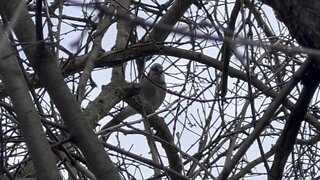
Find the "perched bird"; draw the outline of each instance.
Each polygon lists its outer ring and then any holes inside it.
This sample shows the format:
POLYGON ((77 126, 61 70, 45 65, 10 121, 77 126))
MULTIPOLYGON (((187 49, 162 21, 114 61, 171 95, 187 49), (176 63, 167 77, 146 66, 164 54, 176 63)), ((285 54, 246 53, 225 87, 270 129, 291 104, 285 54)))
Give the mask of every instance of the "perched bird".
MULTIPOLYGON (((141 81, 141 87, 138 95, 145 100, 143 101, 149 104, 154 111, 159 108, 160 104, 161 105, 165 98, 166 94, 166 85, 164 73, 162 65, 156 63, 151 66, 149 73, 148 71, 148 73, 147 77, 144 77, 141 81)), ((102 129, 106 129, 116 125, 120 123, 127 118, 138 113, 134 108, 128 105, 122 110, 117 114, 115 116, 112 120, 105 125, 102 129)))

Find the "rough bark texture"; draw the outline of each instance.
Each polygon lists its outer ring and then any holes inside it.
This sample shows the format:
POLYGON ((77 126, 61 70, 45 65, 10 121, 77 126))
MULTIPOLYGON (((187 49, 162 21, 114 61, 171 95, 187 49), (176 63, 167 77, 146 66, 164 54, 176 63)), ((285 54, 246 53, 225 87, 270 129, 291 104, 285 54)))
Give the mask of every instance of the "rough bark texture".
POLYGON ((278 19, 286 25, 289 30, 291 35, 298 41, 300 45, 307 47, 316 48, 320 48, 320 13, 319 15, 320 9, 320 1, 314 0, 306 0, 302 1, 298 0, 285 0, 281 1, 271 0, 263 0, 261 1, 273 8, 278 19))

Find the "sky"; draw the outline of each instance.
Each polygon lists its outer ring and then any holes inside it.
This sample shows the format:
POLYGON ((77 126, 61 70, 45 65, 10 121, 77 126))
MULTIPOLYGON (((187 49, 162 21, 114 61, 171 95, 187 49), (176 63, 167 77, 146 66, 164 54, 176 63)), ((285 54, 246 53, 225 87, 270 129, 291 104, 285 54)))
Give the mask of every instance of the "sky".
MULTIPOLYGON (((202 103, 194 102, 185 113, 179 116, 180 121, 190 125, 188 126, 178 123, 174 134, 177 145, 183 150, 192 155, 197 151, 198 145, 197 143, 202 129, 196 123, 193 119, 205 119, 205 115, 208 115, 211 106, 215 104, 211 103, 202 103), (207 112, 198 113, 204 110, 207 112)), ((171 57, 155 56, 151 59, 155 60, 147 64, 147 67, 154 62, 163 64, 167 74, 166 79, 169 89, 177 92, 181 91, 185 76, 181 71, 186 73, 186 69, 177 69, 186 65, 190 61, 171 57), (176 67, 171 64, 176 61, 176 67)), ((141 155, 150 159, 149 149, 145 137, 137 135, 122 135, 117 136, 112 136, 108 142, 141 155)), ((81 40, 85 41, 87 37, 88 31, 75 31, 70 24, 62 24, 61 32, 66 34, 61 37, 61 44, 72 52, 76 52, 78 48, 77 44, 81 44, 81 40)), ((214 68, 202 71, 206 66, 194 66, 193 73, 204 79, 203 83, 199 83, 198 91, 197 92, 191 83, 186 85, 187 91, 183 92, 183 95, 190 96, 200 91, 205 87, 207 87, 212 75, 218 75, 214 68)), ((93 100, 101 90, 102 85, 109 83, 111 78, 111 68, 92 72, 92 77, 99 86, 90 93, 89 100, 93 100)), ((102 46, 105 51, 111 50, 114 45, 116 36, 116 28, 114 23, 108 30, 104 37, 102 46)), ((197 43, 203 43, 204 48, 202 52, 207 55, 217 58, 218 50, 215 46, 217 42, 209 41, 206 42, 201 39, 197 39, 197 43)), ((263 6, 264 11, 267 15, 276 34, 280 34, 284 31, 276 20, 271 9, 267 6, 263 6)), ((146 178, 154 172, 151 169, 140 167, 144 177, 142 177, 137 167, 129 167, 137 179, 146 178)), ((76 17, 81 17, 83 14, 80 7, 74 6, 68 6, 63 10, 65 14, 76 17)), ((246 154, 249 161, 261 156, 257 150, 257 143, 255 142, 251 147, 246 154)), ((236 116, 237 112, 243 108, 244 101, 239 100, 237 106, 231 106, 225 109, 227 112, 236 116)), ((128 64, 126 72, 126 79, 131 82, 136 80, 136 73, 132 70, 133 64, 128 64)), ((216 110, 211 120, 216 121, 210 132, 211 136, 221 124, 220 116, 216 110)), ((167 94, 166 99, 160 110, 164 108, 179 97, 171 94, 167 94)), ((276 142, 273 138, 266 137, 263 140, 263 147, 267 150, 276 142)), ((215 88, 212 88, 205 91, 200 98, 214 99, 215 88)), ((165 117, 167 123, 172 122, 173 114, 167 111, 159 115, 165 117)), ((234 56, 231 63, 233 67, 241 66, 241 62, 234 56)), ((257 172, 266 172, 262 164, 253 169, 257 172)), ((171 35, 166 39, 169 41, 179 39, 179 35, 171 35)), ((231 88, 238 80, 230 77, 229 84, 231 88)), ((237 49, 240 54, 244 54, 244 47, 239 45, 237 49)), ((266 179, 266 176, 254 177, 245 178, 249 180, 254 179, 266 179)), ((101 126, 110 120, 110 115, 101 121, 101 126)), ((128 120, 130 122, 141 118, 141 116, 137 115, 128 120)), ((262 106, 265 102, 256 101, 256 107, 262 106)), ((191 45, 186 45, 179 48, 190 49, 191 45)), ((187 106, 188 101, 181 102, 182 107, 187 106)), ((139 13, 138 16, 147 18, 145 13, 139 13)), ((85 107, 89 101, 85 100, 81 106, 85 107)), ((73 0, 69 2, 81 3, 81 0, 73 0)), ((173 127, 174 123, 170 123, 169 127, 173 132, 173 127)), ((60 52, 60 57, 68 57, 62 52, 60 52)), ((224 15, 224 9, 221 9, 221 19, 224 15)), ((189 41, 188 37, 184 37, 181 41, 189 41)), ((142 2, 153 4, 152 1, 146 0, 142 2)), ((164 155, 162 148, 158 148, 161 154, 164 155)), ((138 27, 142 35, 144 30, 138 27)), ((234 117, 229 117, 228 121, 232 121, 234 117)), ((196 7, 192 6, 192 10, 196 11, 196 7)), ((166 1, 156 1, 160 4, 166 1)), ((94 11, 93 13, 94 17, 98 11, 94 11)), ((228 9, 233 5, 230 2, 228 9)), ((281 127, 281 124, 277 124, 276 127, 281 127)), ((112 157, 113 160, 117 161, 116 157, 112 157)), ((198 48, 192 51, 200 51, 198 48)), ((228 146, 228 142, 222 146, 228 146)), ((218 162, 220 165, 224 159, 218 162)), ((218 171, 213 175, 218 175, 218 171)), ((91 1, 84 1, 88 3, 91 1)))

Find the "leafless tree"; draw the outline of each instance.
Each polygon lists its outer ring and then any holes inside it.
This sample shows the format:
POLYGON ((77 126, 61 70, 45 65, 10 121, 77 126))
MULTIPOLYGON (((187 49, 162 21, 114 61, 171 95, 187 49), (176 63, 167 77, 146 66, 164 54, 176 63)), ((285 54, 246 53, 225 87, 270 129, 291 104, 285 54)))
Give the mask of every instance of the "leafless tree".
POLYGON ((97 179, 101 180, 134 179, 258 179, 310 179, 320 177, 319 165, 320 115, 319 103, 320 62, 319 58, 320 34, 320 2, 313 0, 255 0, 212 1, 204 0, 151 0, 139 1, 117 0, 107 1, 85 0, 0 0, 1 25, 0 30, 0 102, 1 132, 0 145, 1 179, 97 179), (167 86, 167 96, 161 107, 155 111, 139 97, 139 82, 154 62, 162 64, 165 69, 167 86), (127 104, 135 108, 141 115, 131 117, 108 129, 101 129, 127 104))

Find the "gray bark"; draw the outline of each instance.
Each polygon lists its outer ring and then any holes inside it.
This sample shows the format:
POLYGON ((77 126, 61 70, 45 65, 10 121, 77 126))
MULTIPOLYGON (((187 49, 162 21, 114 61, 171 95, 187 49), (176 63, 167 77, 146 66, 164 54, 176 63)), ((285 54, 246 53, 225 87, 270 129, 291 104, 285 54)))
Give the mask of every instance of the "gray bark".
POLYGON ((54 102, 62 117, 69 129, 72 141, 77 145, 82 152, 85 158, 89 168, 95 175, 97 179, 105 180, 110 179, 115 180, 121 178, 115 166, 104 149, 101 143, 86 121, 79 105, 71 93, 62 76, 50 51, 46 47, 36 42, 35 26, 31 18, 23 1, 15 0, 9 1, 1 0, 0 4, 6 16, 13 25, 13 30, 22 46, 27 57, 43 85, 46 89, 54 102), (21 5, 21 10, 16 8, 21 5))
POLYGON ((0 53, 1 57, 0 62, 0 72, 1 78, 5 85, 8 93, 12 102, 14 110, 18 117, 19 122, 19 126, 26 140, 26 143, 32 159, 34 166, 36 170, 36 177, 40 179, 57 180, 62 179, 57 168, 55 158, 42 127, 40 117, 35 108, 32 100, 30 96, 28 88, 23 75, 21 71, 17 60, 14 54, 7 36, 4 31, 3 27, 0 27, 0 53))

